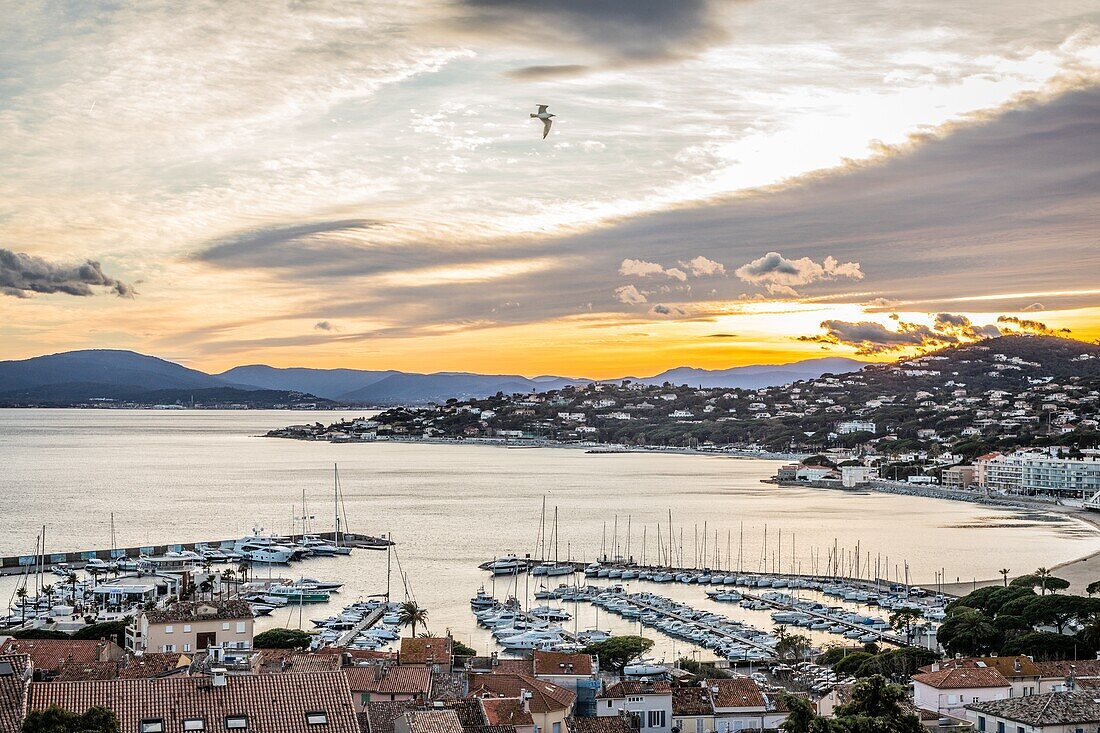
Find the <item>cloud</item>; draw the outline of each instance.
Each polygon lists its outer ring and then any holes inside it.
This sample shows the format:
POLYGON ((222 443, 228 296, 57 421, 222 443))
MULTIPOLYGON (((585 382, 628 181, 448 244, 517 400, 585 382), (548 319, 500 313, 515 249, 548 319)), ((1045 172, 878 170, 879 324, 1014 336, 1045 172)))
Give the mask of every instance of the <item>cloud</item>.
POLYGON ((687 261, 680 261, 679 264, 690 271, 695 277, 714 276, 724 276, 726 273, 725 267, 720 263, 700 255, 693 258, 687 261))
POLYGON ((994 337, 1001 335, 1000 330, 995 325, 989 324, 980 326, 973 324, 969 318, 961 314, 937 313, 934 318, 934 328, 938 333, 957 337, 961 339, 972 340, 994 337))
POLYGON ((801 286, 820 281, 828 281, 844 278, 858 280, 863 279, 864 275, 858 262, 839 263, 833 256, 827 256, 823 263, 818 263, 808 257, 789 259, 777 252, 773 251, 740 267, 734 273, 742 281, 763 286, 769 293, 787 295, 797 297, 798 293, 794 290, 794 286, 801 286))
POLYGON ((632 283, 615 289, 615 298, 622 303, 630 305, 634 305, 646 303, 648 299, 645 294, 639 291, 632 283))
POLYGON ((731 338, 737 338, 739 334, 729 333, 716 333, 712 334, 707 334, 706 338, 726 339, 731 338))
MULTIPOLYGON (((481 36, 490 35, 512 43, 539 47, 564 45, 594 53, 610 66, 686 57, 727 38, 720 12, 723 0, 459 0, 454 4, 459 10, 453 24, 456 29, 481 36)), ((541 70, 554 70, 554 66, 526 67, 537 77, 541 70)), ((526 68, 511 73, 522 77, 526 68)))
POLYGON ((1034 302, 1027 306, 1022 309, 1023 312, 1040 312, 1046 310, 1043 304, 1038 302, 1034 302))
POLYGON ((625 276, 630 276, 647 277, 655 275, 664 275, 665 269, 661 264, 635 259, 624 259, 619 268, 619 274, 625 276))
POLYGON ((326 320, 322 320, 317 322, 314 326, 314 329, 317 330, 329 332, 335 330, 335 326, 331 322, 326 320))
POLYGON ((618 272, 622 276, 647 277, 662 275, 683 282, 687 280, 687 274, 678 268, 667 268, 657 263, 635 259, 624 259, 620 265, 618 272))
POLYGON ((528 80, 537 80, 552 79, 579 75, 588 72, 592 67, 579 64, 562 64, 560 65, 535 65, 524 67, 510 71, 507 75, 515 79, 528 80))
POLYGON ((60 293, 77 296, 90 296, 94 294, 93 287, 107 287, 121 297, 131 297, 135 294, 132 286, 105 274, 100 263, 92 260, 87 260, 82 263, 70 265, 57 264, 36 256, 0 248, 0 293, 21 298, 29 297, 33 293, 51 294, 60 293))
POLYGON ((856 354, 865 355, 878 354, 907 348, 935 346, 958 342, 956 337, 937 333, 929 326, 899 322, 899 330, 891 330, 882 324, 868 321, 852 322, 837 320, 826 320, 819 325, 827 332, 822 335, 798 337, 798 340, 828 344, 856 346, 856 354))
POLYGON ((1041 335, 1054 335, 1059 336, 1070 334, 1071 330, 1067 328, 1055 329, 1040 321, 1026 319, 1010 316, 1001 316, 997 318, 997 323, 1003 323, 1015 326, 1017 332, 1041 335))

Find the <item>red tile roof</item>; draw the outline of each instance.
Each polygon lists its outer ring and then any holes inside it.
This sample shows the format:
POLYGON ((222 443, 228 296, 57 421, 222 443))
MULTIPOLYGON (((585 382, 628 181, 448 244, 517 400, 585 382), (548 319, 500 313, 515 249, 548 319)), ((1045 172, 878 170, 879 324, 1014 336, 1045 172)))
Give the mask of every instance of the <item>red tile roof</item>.
POLYGON ((194 621, 247 619, 251 621, 254 617, 248 602, 236 599, 219 601, 181 601, 166 607, 153 609, 144 613, 145 617, 149 623, 155 624, 194 621))
POLYGON ((29 710, 41 710, 53 705, 79 713, 96 706, 105 706, 116 713, 122 731, 138 731, 141 720, 162 719, 165 733, 182 733, 182 720, 193 718, 205 718, 207 731, 223 731, 227 716, 247 716, 247 733, 359 733, 359 726, 346 678, 339 672, 229 676, 224 686, 213 687, 211 678, 205 676, 77 682, 31 683, 29 697, 29 710), (307 724, 306 712, 325 712, 327 725, 307 724))
POLYGON ((2 654, 0 658, 0 665, 5 673, 0 675, 0 730, 4 733, 14 733, 22 728, 23 708, 27 685, 27 676, 32 664, 29 656, 22 654, 2 654))
POLYGON ((411 701, 378 701, 366 703, 366 714, 369 721, 370 733, 394 733, 394 721, 407 711, 415 708, 418 703, 411 701))
POLYGON ((398 660, 398 655, 396 652, 388 651, 342 648, 343 647, 325 647, 312 653, 319 655, 331 655, 339 657, 345 657, 357 662, 362 661, 391 661, 396 663, 398 660))
POLYGON ((533 656, 533 667, 535 676, 546 675, 575 675, 590 676, 595 672, 595 658, 590 654, 549 652, 535 650, 533 656))
POLYGON ((572 720, 572 726, 574 733, 637 733, 637 729, 632 726, 629 718, 623 714, 616 716, 592 717, 578 717, 572 720))
POLYGON ((444 637, 418 637, 414 638, 401 638, 400 661, 407 664, 451 664, 452 642, 450 638, 444 637))
POLYGON ((120 663, 116 661, 101 661, 82 663, 65 661, 50 681, 62 682, 69 681, 104 680, 114 679, 119 676, 120 663))
POLYGON ((335 671, 341 669, 342 663, 341 657, 334 655, 319 655, 311 653, 305 653, 295 649, 264 649, 257 652, 251 660, 252 672, 261 674, 327 671, 335 671))
MULTIPOLYGON (((1036 677, 1042 675, 1040 665, 1027 656, 1019 655, 1020 656, 988 657, 972 657, 953 659, 940 663, 940 669, 950 667, 979 668, 994 668, 1006 678, 1019 677, 1036 677)), ((932 673, 932 664, 920 667, 919 671, 923 673, 932 673)))
POLYGON ((498 697, 519 699, 522 691, 531 692, 530 709, 533 713, 540 714, 572 708, 576 700, 576 693, 548 682, 525 675, 511 674, 491 673, 471 676, 469 697, 498 697))
POLYGON ((457 713, 452 710, 418 710, 405 712, 403 717, 410 733, 464 733, 457 713))
POLYGON ((618 699, 628 696, 647 695, 645 694, 666 695, 671 694, 671 684, 666 681, 653 681, 623 680, 606 687, 598 697, 618 699))
POLYGON ((934 672, 920 673, 912 676, 913 680, 937 689, 993 688, 1002 687, 1010 687, 1010 683, 997 670, 990 668, 958 668, 952 667, 934 672))
POLYGON ((672 708, 674 716, 692 716, 713 714, 713 707, 707 688, 699 686, 672 688, 672 708))
POLYGON ((177 673, 182 674, 188 672, 192 657, 180 653, 158 652, 147 652, 139 657, 131 657, 119 671, 119 678, 138 678, 159 677, 177 673))
POLYGON ((521 700, 517 698, 483 698, 481 704, 485 717, 489 725, 522 726, 534 726, 534 719, 529 711, 525 711, 521 700))
POLYGON ((82 664, 90 664, 108 659, 121 657, 123 651, 112 641, 94 640, 46 639, 9 639, 0 649, 0 653, 21 653, 30 656, 36 670, 54 672, 67 662, 82 664))
POLYGON ((1085 678, 1100 677, 1100 660, 1055 660, 1057 661, 1037 662, 1033 663, 1043 677, 1068 677, 1071 672, 1078 678, 1085 678))
POLYGON ((353 693, 361 693, 365 692, 386 694, 418 695, 427 697, 430 691, 432 678, 431 670, 426 666, 392 666, 371 665, 358 667, 348 667, 343 670, 348 680, 349 686, 353 693))
POLYGON ((707 679, 706 683, 714 708, 763 708, 767 706, 767 702, 758 684, 749 677, 735 677, 726 679, 707 679))

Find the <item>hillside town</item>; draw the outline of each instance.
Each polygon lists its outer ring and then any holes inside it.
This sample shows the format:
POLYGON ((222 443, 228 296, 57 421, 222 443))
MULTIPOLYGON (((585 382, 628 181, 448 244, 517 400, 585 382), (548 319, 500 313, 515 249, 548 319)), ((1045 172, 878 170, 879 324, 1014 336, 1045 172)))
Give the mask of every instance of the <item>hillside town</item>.
POLYGON ((449 400, 442 405, 390 409, 375 416, 328 425, 304 424, 271 431, 269 436, 340 442, 383 440, 436 440, 493 443, 562 444, 609 450, 693 450, 744 455, 823 456, 821 464, 780 472, 779 480, 835 481, 849 487, 877 479, 1023 493, 1046 493, 1082 497, 1100 491, 1100 467, 1095 450, 1100 443, 1100 346, 1047 336, 1009 336, 951 348, 886 364, 871 364, 860 371, 754 390, 599 382, 542 393, 499 395, 485 399, 449 400))

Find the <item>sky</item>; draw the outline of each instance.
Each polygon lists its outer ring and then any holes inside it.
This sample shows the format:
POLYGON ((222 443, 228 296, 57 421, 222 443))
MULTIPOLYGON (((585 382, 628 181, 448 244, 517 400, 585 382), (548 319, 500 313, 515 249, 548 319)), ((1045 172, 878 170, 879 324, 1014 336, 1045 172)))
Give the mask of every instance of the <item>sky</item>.
POLYGON ((396 0, 386 2, 19 2, 0 25, 0 359, 87 348, 133 349, 215 372, 238 364, 566 375, 600 378, 651 374, 680 365, 714 368, 832 356, 882 360, 1004 333, 1056 333, 1092 341, 1100 336, 1100 12, 1096 1, 851 2, 767 0, 396 0), (531 115, 541 103, 557 115, 548 138, 531 115))

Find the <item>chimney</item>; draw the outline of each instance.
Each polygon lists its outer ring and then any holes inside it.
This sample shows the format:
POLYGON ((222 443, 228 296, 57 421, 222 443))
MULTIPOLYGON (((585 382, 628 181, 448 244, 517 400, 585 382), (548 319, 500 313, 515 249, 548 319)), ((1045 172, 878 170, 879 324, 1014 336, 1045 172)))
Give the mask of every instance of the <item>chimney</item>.
POLYGON ((225 687, 227 683, 227 670, 222 667, 216 667, 211 669, 211 687, 225 687))
POLYGON ((1022 666, 1019 658, 1014 660, 1014 672, 1019 673, 1022 671, 1022 666))
POLYGON ((499 661, 497 652, 491 652, 490 663, 491 667, 499 667, 499 661))
POLYGON ((520 695, 524 712, 530 714, 530 701, 532 697, 532 693, 524 689, 520 689, 520 695))
POLYGON ((932 664, 932 672, 936 672, 940 671, 940 663, 936 662, 932 664))

